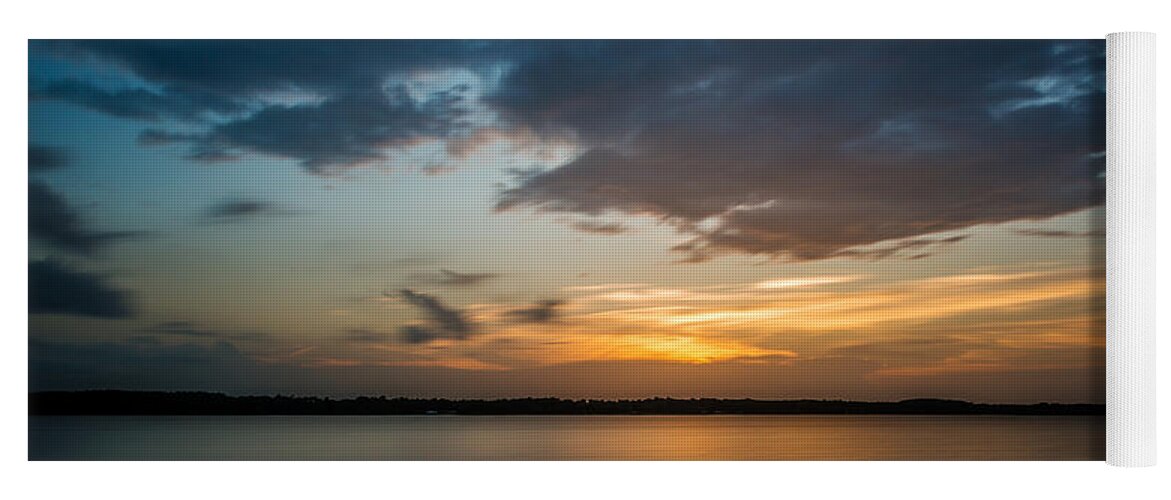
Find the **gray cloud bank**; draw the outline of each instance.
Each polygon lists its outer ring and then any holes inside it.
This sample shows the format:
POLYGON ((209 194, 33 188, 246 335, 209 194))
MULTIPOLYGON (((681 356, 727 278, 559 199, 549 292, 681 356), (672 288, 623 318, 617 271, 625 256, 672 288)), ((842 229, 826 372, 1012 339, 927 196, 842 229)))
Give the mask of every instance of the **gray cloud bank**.
MULTIPOLYGON (((572 141, 584 152, 568 163, 520 175, 501 195, 496 209, 567 213, 580 229, 613 235, 620 227, 579 221, 623 214, 658 218, 692 238, 676 249, 693 263, 731 252, 795 260, 871 256, 858 248, 914 240, 923 235, 1021 219, 1044 219, 1103 203, 1104 49, 1102 41, 970 41, 556 41, 534 42, 66 41, 33 43, 32 50, 114 64, 151 85, 149 89, 87 90, 84 82, 49 82, 34 88, 33 97, 64 100, 117 116, 165 124, 166 120, 202 123, 199 133, 150 132, 145 143, 184 143, 195 160, 226 161, 247 153, 291 158, 313 173, 384 160, 388 152, 424 141, 461 138, 480 126, 572 141), (393 75, 462 70, 488 83, 480 90, 459 81, 420 93, 393 82, 393 75), (469 118, 477 107, 489 108, 497 119, 488 125, 469 118), (284 103, 264 96, 281 93, 297 97, 284 103)), ((917 257, 922 251, 906 248, 890 254, 917 257)))

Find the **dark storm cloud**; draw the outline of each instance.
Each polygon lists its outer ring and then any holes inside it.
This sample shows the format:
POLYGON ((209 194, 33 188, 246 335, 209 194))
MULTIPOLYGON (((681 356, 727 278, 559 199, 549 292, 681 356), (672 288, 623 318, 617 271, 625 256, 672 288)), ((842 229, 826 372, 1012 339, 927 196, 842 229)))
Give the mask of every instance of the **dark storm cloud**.
POLYGON ((57 148, 30 144, 28 147, 28 167, 30 172, 36 172, 54 170, 62 168, 69 164, 69 158, 66 153, 57 148))
POLYGON ((597 216, 620 213, 655 216, 697 237, 683 248, 693 260, 733 252, 806 260, 838 256, 847 249, 988 223, 1045 218, 1100 204, 1104 198, 1098 159, 1104 147, 1104 68, 1101 42, 981 41, 839 41, 794 44, 764 42, 696 45, 686 64, 680 64, 673 44, 647 43, 613 49, 612 57, 595 57, 583 52, 526 59, 506 80, 495 102, 515 111, 511 116, 545 130, 570 130, 592 149, 564 166, 523 177, 500 197, 499 210, 526 208, 597 216), (591 67, 596 79, 562 79, 558 69, 591 67))
POLYGON ((720 52, 718 43, 681 41, 549 41, 526 45, 510 55, 515 66, 489 100, 512 121, 544 133, 568 134, 590 141, 619 138, 640 127, 664 102, 685 100, 688 87, 697 84, 720 67, 719 56, 736 55, 734 50, 720 52))
POLYGON ((508 311, 508 316, 519 322, 526 323, 548 323, 557 320, 560 316, 560 309, 566 301, 554 299, 540 301, 532 305, 508 311))
POLYGON ((475 330, 474 325, 458 310, 447 306, 438 299, 429 295, 405 289, 400 292, 402 297, 408 303, 422 311, 429 317, 426 324, 409 325, 401 329, 405 340, 410 343, 423 343, 442 338, 462 340, 473 334, 475 330))
POLYGON ((150 85, 112 91, 73 79, 37 85, 30 97, 63 100, 115 116, 150 121, 162 119, 200 121, 206 126, 203 134, 156 131, 144 136, 142 143, 191 142, 190 159, 205 161, 231 161, 248 152, 294 159, 313 172, 383 159, 383 149, 401 146, 423 138, 443 138, 458 127, 460 88, 445 89, 417 100, 405 95, 402 89, 388 88, 385 80, 396 73, 456 66, 480 71, 498 60, 489 55, 501 52, 502 43, 439 41, 41 41, 31 44, 31 49, 70 58, 101 61, 121 68, 150 85), (292 103, 266 100, 265 95, 297 96, 292 103))
POLYGON ((142 236, 142 232, 128 232, 96 231, 86 228, 83 220, 74 208, 63 198, 45 185, 35 182, 29 184, 29 237, 65 251, 80 254, 90 254, 115 241, 142 236))
POLYGON ((46 260, 29 263, 29 314, 62 314, 114 319, 125 318, 134 315, 128 294, 111 286, 104 277, 76 270, 55 261, 46 260))
POLYGON ((423 138, 444 137, 459 127, 458 121, 460 114, 451 101, 416 102, 404 95, 389 94, 379 89, 349 94, 317 104, 289 106, 270 106, 246 118, 216 126, 204 137, 197 140, 196 145, 210 153, 230 156, 235 151, 253 152, 298 160, 306 170, 321 171, 328 167, 347 166, 385 159, 383 149, 406 145, 423 138))
POLYGON ((143 79, 181 91, 198 91, 220 95, 245 96, 258 92, 295 88, 332 93, 343 93, 355 88, 366 88, 379 83, 390 71, 436 67, 471 60, 478 55, 496 51, 490 44, 478 42, 443 41, 283 40, 78 40, 74 41, 40 41, 32 43, 33 48, 76 58, 91 58, 111 63, 124 68, 143 79))
MULTIPOLYGON (((313 173, 381 160, 389 150, 466 134, 467 100, 475 98, 457 85, 429 96, 407 95, 387 81, 388 75, 462 67, 492 82, 481 102, 500 118, 490 127, 573 141, 585 152, 567 164, 522 176, 500 196, 498 210, 530 209, 586 216, 640 215, 658 218, 695 238, 680 248, 692 262, 731 252, 800 260, 848 256, 873 258, 857 249, 987 223, 1046 218, 1101 204, 1104 139, 1104 49, 1102 41, 542 41, 538 42, 192 41, 36 42, 32 49, 115 64, 151 85, 119 97, 67 82, 57 82, 56 96, 111 113, 141 118, 228 115, 196 133, 161 131, 143 135, 143 143, 188 143, 192 159, 227 162, 251 154, 290 158, 313 173), (258 98, 267 91, 301 96, 284 104, 258 98), (232 114, 244 102, 248 111, 232 114)), ((597 221, 593 227, 606 234, 617 230, 597 221)))

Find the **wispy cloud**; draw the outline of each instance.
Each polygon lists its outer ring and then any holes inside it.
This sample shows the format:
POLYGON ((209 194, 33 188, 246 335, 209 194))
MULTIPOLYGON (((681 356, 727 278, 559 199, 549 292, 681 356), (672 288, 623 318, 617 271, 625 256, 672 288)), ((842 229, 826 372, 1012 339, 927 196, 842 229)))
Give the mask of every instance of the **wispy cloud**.
POLYGON ((845 283, 856 281, 863 278, 856 276, 814 276, 812 277, 806 277, 784 278, 762 281, 755 284, 755 288, 768 289, 779 289, 826 285, 845 283))
POLYGON ((404 326, 402 330, 405 340, 410 343, 425 343, 440 339, 462 340, 467 338, 475 332, 475 325, 468 320, 461 311, 447 306, 436 297, 404 288, 400 293, 404 300, 426 314, 428 322, 404 326))
POLYGON ((499 278, 501 275, 494 273, 469 273, 453 271, 448 269, 442 269, 435 273, 417 273, 411 276, 412 281, 416 283, 453 287, 470 287, 479 285, 499 278))
POLYGON ((570 224, 573 228, 586 233, 601 235, 615 235, 623 233, 628 230, 625 226, 619 223, 611 222, 602 222, 587 220, 576 220, 570 224))
POLYGON ((665 325, 673 327, 702 328, 709 331, 735 329, 813 331, 838 331, 926 321, 982 311, 1013 309, 1049 301, 1086 300, 1102 293, 1101 283, 1085 272, 1068 270, 1048 272, 976 273, 960 274, 830 291, 787 287, 777 289, 759 288, 755 285, 718 290, 650 289, 607 293, 575 298, 580 302, 617 305, 591 315, 634 325, 665 325))
POLYGON ((518 321, 530 323, 548 323, 557 320, 560 315, 560 308, 565 304, 565 300, 552 299, 540 301, 532 305, 509 310, 508 315, 518 321))
POLYGON ((205 215, 207 220, 219 223, 240 222, 261 217, 287 215, 295 213, 294 211, 288 210, 266 201, 247 199, 239 199, 237 200, 227 201, 214 205, 207 210, 205 215))
POLYGON ((1027 236, 1032 236, 1054 238, 1072 238, 1105 237, 1105 230, 1095 230, 1077 231, 1063 230, 1041 229, 1021 229, 1014 232, 1027 236))

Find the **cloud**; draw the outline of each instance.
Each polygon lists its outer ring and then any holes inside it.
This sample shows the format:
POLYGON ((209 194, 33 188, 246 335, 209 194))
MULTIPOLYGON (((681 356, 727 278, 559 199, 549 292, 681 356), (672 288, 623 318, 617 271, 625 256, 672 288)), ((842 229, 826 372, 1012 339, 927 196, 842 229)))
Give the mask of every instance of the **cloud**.
POLYGON ((103 277, 75 270, 63 264, 50 260, 29 262, 29 314, 61 314, 113 319, 132 317, 134 313, 128 293, 115 288, 103 277))
POLYGON ((586 220, 577 220, 570 223, 571 227, 582 232, 601 235, 616 235, 626 232, 627 228, 621 224, 610 222, 602 222, 586 220))
POLYGON ((144 235, 146 233, 124 231, 120 232, 108 231, 96 231, 86 228, 81 218, 67 201, 44 184, 34 182, 29 184, 29 236, 64 251, 79 254, 91 254, 113 242, 144 235))
POLYGON ((236 200, 221 203, 210 207, 206 214, 207 219, 216 222, 236 222, 267 215, 278 215, 288 213, 270 202, 254 200, 236 200))
POLYGON ((571 161, 521 175, 501 195, 496 209, 554 212, 580 230, 613 235, 618 226, 580 223, 581 217, 652 217, 672 226, 692 240, 675 248, 691 263, 730 253, 789 259, 920 257, 927 253, 860 251, 862 247, 905 241, 982 224, 1043 219, 1102 204, 1105 99, 1104 48, 1102 41, 838 41, 527 41, 523 42, 387 41, 65 41, 33 43, 29 50, 106 63, 127 73, 136 84, 125 90, 87 89, 79 82, 52 82, 42 87, 57 97, 126 117, 196 120, 199 126, 144 134, 143 143, 184 143, 194 160, 223 162, 254 155, 292 159, 309 172, 327 174, 353 166, 384 163, 432 142, 475 143, 470 137, 531 137, 566 145, 576 154, 571 161))
POLYGON ((441 338, 445 337, 444 332, 422 325, 407 325, 401 328, 403 339, 408 343, 415 344, 426 343, 441 338))
POLYGON ((159 129, 146 129, 141 132, 137 139, 138 145, 145 146, 164 146, 178 143, 198 140, 199 136, 193 134, 172 132, 159 129))
POLYGON ((40 172, 54 170, 66 167, 70 162, 69 156, 62 150, 53 147, 29 144, 28 149, 28 167, 30 172, 40 172))
POLYGON ((501 275, 494 273, 462 273, 446 269, 442 269, 436 274, 428 274, 422 273, 412 276, 413 280, 418 282, 423 283, 454 287, 466 287, 475 286, 499 278, 501 275))
POLYGON ((386 160, 384 149, 410 145, 426 139, 447 136, 460 127, 458 120, 460 115, 448 95, 419 103, 401 91, 385 92, 381 88, 365 92, 349 94, 320 103, 290 106, 270 106, 246 118, 218 125, 194 143, 195 148, 214 158, 235 156, 239 152, 251 152, 297 160, 307 171, 326 172, 331 168, 351 166, 386 160))
MULTIPOLYGON (((915 260, 930 257, 937 251, 967 239, 967 234, 939 238, 921 237, 882 242, 874 244, 840 249, 819 258, 829 258, 842 257, 873 261, 892 258, 901 258, 907 260, 915 260)), ((680 263, 701 263, 710 260, 718 254, 701 236, 671 247, 671 251, 684 252, 686 256, 679 260, 680 263)))
POLYGON ((781 290, 806 287, 816 287, 821 286, 855 282, 865 278, 864 276, 848 275, 830 275, 824 276, 793 277, 765 280, 754 284, 752 288, 767 290, 781 290))
POLYGON ((1059 52, 1051 42, 931 41, 698 43, 683 60, 677 43, 598 46, 526 59, 507 77, 495 99, 508 116, 531 127, 568 133, 582 141, 587 151, 566 165, 521 176, 499 197, 499 211, 523 209, 590 216, 613 215, 651 216, 668 223, 695 239, 678 248, 691 262, 733 252, 802 261, 843 256, 882 258, 883 253, 860 253, 856 248, 990 223, 1047 218, 1103 203, 1099 156, 1104 147, 1104 83, 1102 45, 1098 42, 1065 43, 1059 52))
MULTIPOLYGON (((1066 307, 1059 311, 1049 311, 1045 316, 1068 318, 1087 314, 1087 308, 1099 303, 1105 288, 1096 269, 1069 269, 1031 272, 983 270, 959 274, 910 279, 877 285, 871 279, 844 286, 833 285, 853 281, 848 278, 812 277, 690 289, 654 287, 614 290, 600 290, 573 297, 580 310, 597 311, 573 317, 569 324, 577 330, 604 333, 617 331, 687 333, 704 336, 722 331, 744 335, 784 332, 779 347, 804 352, 832 346, 822 335, 829 333, 850 333, 849 340, 917 333, 930 321, 943 321, 967 330, 953 333, 974 336, 976 324, 1029 314, 1043 307, 1066 307), (796 347, 791 343, 804 334, 811 334, 812 345, 796 347), (981 323, 973 320, 984 314, 981 323)), ((1066 330, 1066 334, 1083 335, 1094 329, 1066 330)), ((991 329, 979 335, 1000 334, 1003 330, 991 329)))
POLYGON ((318 173, 385 160, 386 150, 413 145, 420 141, 443 138, 460 129, 467 85, 448 80, 423 91, 387 81, 396 75, 414 75, 456 67, 482 73, 495 59, 483 59, 500 44, 444 41, 41 41, 30 44, 30 50, 57 57, 103 63, 124 74, 121 88, 106 88, 87 82, 68 79, 36 84, 30 98, 62 100, 117 117, 153 122, 165 120, 187 122, 183 132, 160 130, 144 136, 143 144, 182 142, 190 144, 189 160, 229 162, 250 153, 293 159, 310 172, 318 173))
POLYGON ((546 300, 540 301, 530 306, 514 309, 507 313, 510 317, 519 322, 526 323, 548 323, 557 320, 560 316, 560 307, 564 305, 565 301, 557 299, 546 300))
POLYGON ((1105 236, 1105 230, 1099 230, 1076 231, 1062 230, 1029 229, 1023 229, 1014 231, 1018 234, 1028 236, 1032 236, 1056 238, 1073 238, 1096 237, 1100 238, 1105 236))
POLYGON ((402 330, 405 340, 410 343, 424 343, 439 339, 449 339, 460 340, 465 339, 475 332, 475 326, 458 310, 448 307, 438 299, 429 295, 405 289, 400 292, 406 302, 424 312, 428 317, 428 323, 405 326, 402 330))
POLYGON ((116 117, 147 121, 171 120, 196 121, 210 115, 242 112, 245 106, 231 100, 199 92, 157 91, 140 88, 116 90, 107 90, 79 80, 67 79, 40 86, 30 91, 30 99, 60 100, 116 117))
POLYGON ((843 249, 833 253, 828 257, 852 257, 867 260, 877 260, 900 256, 909 259, 919 259, 932 255, 929 251, 961 242, 967 239, 969 235, 956 235, 947 237, 933 238, 923 237, 906 239, 890 242, 886 242, 878 246, 866 247, 858 247, 843 249), (908 255, 905 251, 915 251, 908 255))
POLYGON ((291 88, 335 93, 379 83, 389 72, 411 68, 419 69, 468 60, 493 49, 489 44, 473 42, 388 40, 382 41, 342 40, 162 40, 61 40, 34 42, 30 48, 77 59, 97 59, 127 70, 140 78, 180 92, 200 91, 220 95, 246 96, 268 91, 287 90, 291 88))

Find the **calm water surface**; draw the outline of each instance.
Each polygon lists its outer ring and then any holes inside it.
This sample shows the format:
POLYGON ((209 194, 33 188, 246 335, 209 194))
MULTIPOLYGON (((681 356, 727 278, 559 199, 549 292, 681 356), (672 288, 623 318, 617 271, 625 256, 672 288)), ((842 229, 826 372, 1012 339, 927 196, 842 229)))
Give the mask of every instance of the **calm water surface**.
POLYGON ((929 416, 210 416, 180 417, 29 417, 29 458, 35 460, 1104 460, 1105 451, 1105 417, 929 416))

